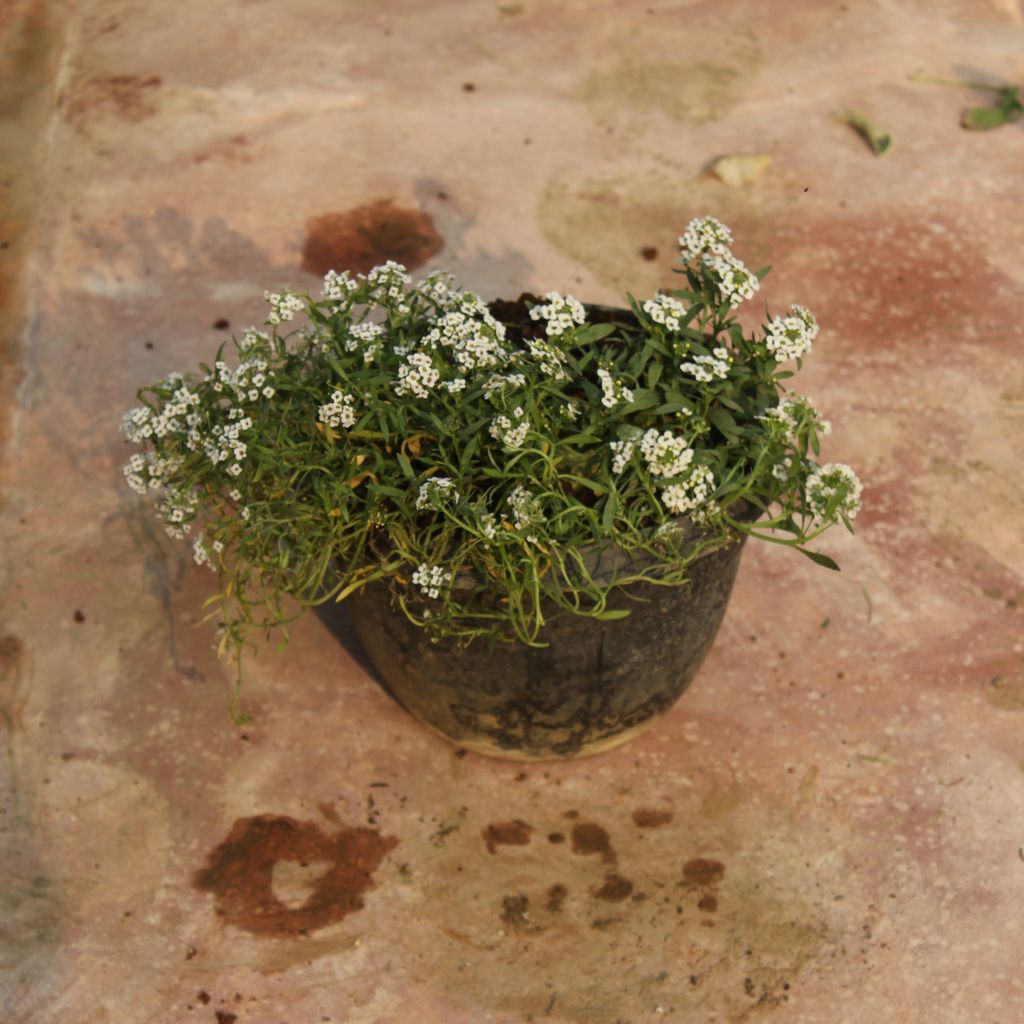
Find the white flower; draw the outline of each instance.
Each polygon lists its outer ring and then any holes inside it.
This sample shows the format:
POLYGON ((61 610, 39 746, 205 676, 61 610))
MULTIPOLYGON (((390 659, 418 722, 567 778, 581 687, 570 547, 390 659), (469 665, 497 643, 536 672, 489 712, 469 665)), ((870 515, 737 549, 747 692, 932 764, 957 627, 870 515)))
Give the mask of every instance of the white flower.
POLYGON ((542 373, 554 381, 564 380, 568 378, 568 374, 565 368, 565 357, 562 351, 548 338, 527 338, 526 344, 531 355, 536 361, 542 373))
POLYGON ((545 330, 548 337, 557 336, 585 323, 585 310, 581 303, 572 296, 563 296, 559 293, 552 291, 545 296, 548 304, 533 306, 530 310, 530 319, 547 321, 545 330))
POLYGON ((526 384, 526 377, 520 372, 504 374, 492 374, 483 385, 484 398, 490 400, 495 392, 499 392, 506 389, 523 388, 526 384))
POLYGON ((765 346, 778 362, 799 358, 810 352, 819 329, 816 321, 812 314, 802 306, 793 304, 790 316, 773 318, 766 326, 765 346))
POLYGON ((819 467, 806 479, 805 492, 808 505, 815 517, 833 519, 841 515, 850 519, 854 519, 861 506, 860 497, 863 486, 849 465, 828 463, 819 467))
POLYGON ((487 512, 479 513, 478 522, 480 531, 488 542, 493 542, 497 536, 497 522, 495 516, 491 513, 487 512))
POLYGON ((640 440, 640 447, 650 473, 656 476, 672 477, 681 475, 691 463, 695 452, 689 447, 684 439, 667 431, 660 433, 655 429, 648 429, 640 440))
POLYGON ((432 350, 443 349, 449 351, 456 364, 465 370, 492 369, 502 368, 509 362, 510 354, 505 343, 506 328, 491 315, 489 309, 476 294, 466 292, 459 295, 451 308, 436 318, 433 327, 423 338, 421 343, 424 348, 432 350))
POLYGON ((513 410, 511 419, 503 414, 497 416, 491 423, 489 429, 490 435, 509 448, 517 449, 522 447, 525 442, 530 426, 522 407, 518 406, 513 410))
POLYGON ((637 447, 638 443, 636 439, 610 441, 609 443, 613 454, 612 470, 616 475, 621 474, 630 461, 637 447))
MULTIPOLYGON (((508 504, 512 510, 512 521, 515 529, 525 529, 543 522, 543 510, 539 498, 518 484, 509 495, 507 499, 508 504)), ((535 543, 536 538, 531 535, 525 539, 535 543)))
POLYGON ((440 596, 440 589, 448 585, 452 578, 452 573, 439 566, 432 566, 422 563, 413 574, 412 580, 426 596, 435 599, 440 596))
POLYGON ((269 346, 271 341, 270 336, 254 327, 249 327, 243 333, 239 346, 240 352, 244 354, 254 350, 264 350, 269 346))
POLYGON ((204 539, 201 534, 193 543, 192 547, 194 560, 197 565, 206 565, 212 569, 213 567, 211 560, 210 554, 205 545, 204 539))
POLYGON ((453 481, 449 478, 443 477, 433 477, 420 484, 415 505, 418 510, 426 508, 437 509, 447 500, 458 501, 458 492, 453 481))
POLYGON ((399 375, 394 388, 396 395, 401 396, 410 393, 420 398, 429 398, 430 390, 439 382, 440 374, 434 365, 430 355, 424 352, 414 352, 407 356, 405 362, 400 365, 398 371, 399 375))
POLYGON ((357 416, 355 406, 355 396, 337 390, 332 393, 330 402, 319 406, 317 419, 332 428, 342 427, 350 428, 355 424, 357 416))
POLYGON ((458 296, 453 277, 448 271, 433 271, 420 284, 417 289, 419 293, 433 303, 443 306, 458 296))
POLYGON ((604 368, 596 370, 603 392, 602 405, 608 408, 612 408, 621 402, 629 403, 633 401, 633 391, 623 385, 621 381, 613 379, 612 375, 604 368))
POLYGON ((764 420, 778 420, 782 425, 783 438, 786 444, 796 444, 798 428, 804 422, 812 427, 818 435, 824 437, 831 433, 831 424, 820 415, 807 397, 793 394, 782 399, 777 406, 770 409, 760 418, 764 420))
MULTIPOLYGON (((685 482, 668 486, 661 493, 661 499, 667 510, 678 515, 693 513, 707 505, 710 494, 714 487, 714 476, 707 467, 696 467, 685 482)), ((706 518, 712 509, 704 509, 703 516, 693 516, 693 518, 706 518)))
POLYGON ((717 379, 725 379, 732 364, 732 356, 725 347, 719 346, 713 349, 711 355, 696 355, 689 361, 680 364, 680 371, 691 374, 698 382, 710 382, 717 379))
POLYGON ((759 288, 759 282, 756 276, 746 268, 742 262, 730 254, 723 256, 714 255, 704 260, 705 265, 719 276, 719 290, 723 298, 734 308, 744 299, 750 300, 759 288))
POLYGON ((714 217, 706 216, 692 219, 679 239, 681 259, 685 262, 707 255, 725 256, 729 254, 729 248, 734 240, 729 229, 714 217))
POLYGON ((350 293, 357 289, 357 283, 351 279, 350 272, 346 270, 339 273, 334 270, 329 270, 323 280, 322 296, 324 300, 339 301, 344 301, 350 293))
POLYGON ((647 300, 643 303, 643 308, 653 321, 666 327, 670 331, 679 331, 686 313, 686 307, 678 300, 672 297, 658 294, 655 298, 647 300))
POLYGON ((266 290, 264 297, 271 307, 271 311, 267 318, 268 323, 275 325, 285 321, 293 321, 295 313, 303 309, 303 303, 300 298, 285 291, 281 293, 273 293, 266 290))

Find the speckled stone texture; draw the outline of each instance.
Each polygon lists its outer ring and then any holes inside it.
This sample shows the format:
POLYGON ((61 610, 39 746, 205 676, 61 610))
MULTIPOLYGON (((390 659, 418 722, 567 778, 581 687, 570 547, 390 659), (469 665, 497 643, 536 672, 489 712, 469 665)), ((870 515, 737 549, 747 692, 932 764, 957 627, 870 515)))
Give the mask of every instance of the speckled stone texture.
POLYGON ((910 80, 911 73, 1024 84, 1024 11, 1017 0, 855 0, 820 2, 448 2, 9 0, 0 7, 3 316, 0 547, 1 1019, 12 1024, 210 1024, 616 1022, 840 1024, 1015 1024, 1024 1019, 1024 259, 1024 124, 969 134, 958 121, 985 93, 910 80), (313 286, 325 263, 395 255, 426 268, 446 266, 484 296, 559 288, 596 303, 668 284, 679 228, 706 212, 732 225, 742 259, 777 267, 763 288, 774 310, 805 302, 824 326, 801 380, 836 428, 824 456, 856 465, 866 483, 858 533, 821 542, 844 568, 834 575, 785 550, 749 543, 720 638, 688 693, 657 727, 627 746, 584 762, 524 767, 461 753, 408 719, 316 616, 301 620, 284 654, 269 647, 250 662, 245 700, 255 724, 235 729, 225 712, 229 678, 200 619, 211 581, 122 484, 119 418, 140 385, 207 357, 223 335, 262 318, 264 289, 313 286), (756 181, 732 187, 704 173, 716 158, 737 152, 773 157, 756 181), (859 110, 894 137, 882 160, 834 115, 859 110))

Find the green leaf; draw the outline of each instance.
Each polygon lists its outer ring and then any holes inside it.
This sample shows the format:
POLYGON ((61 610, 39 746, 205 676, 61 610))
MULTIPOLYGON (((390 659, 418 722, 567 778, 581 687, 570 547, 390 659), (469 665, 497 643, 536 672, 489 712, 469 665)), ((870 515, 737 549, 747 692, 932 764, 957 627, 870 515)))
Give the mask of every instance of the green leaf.
POLYGON ((998 91, 997 100, 993 106, 972 108, 965 113, 962 122, 963 127, 972 130, 989 130, 1018 120, 1024 113, 1024 108, 1019 97, 1019 88, 1015 86, 1008 86, 998 91))
POLYGON ((396 452, 396 457, 403 474, 408 480, 415 480, 415 474, 407 457, 400 451, 396 452))
POLYGON ((382 495, 404 500, 407 496, 406 492, 396 488, 383 484, 371 483, 369 489, 371 493, 382 495))
POLYGON ((892 140, 890 135, 872 125, 864 115, 853 111, 849 111, 841 116, 841 120, 855 129, 868 144, 876 156, 883 156, 890 147, 892 140))
POLYGON ((624 407, 624 413, 640 411, 652 408, 658 404, 661 396, 654 390, 636 388, 634 391, 634 400, 624 407))
POLYGON ((797 549, 805 556, 817 564, 834 571, 840 571, 838 564, 830 557, 819 552, 815 552, 801 547, 797 549))
POLYGON ((575 332, 574 343, 581 345, 590 344, 603 339, 617 330, 618 325, 614 324, 607 323, 591 325, 575 332))
POLYGON ((602 532, 607 535, 611 533, 614 520, 618 510, 618 497, 616 491, 612 490, 609 494, 604 506, 602 514, 602 532))
POLYGON ((730 413, 720 407, 716 407, 709 411, 708 417, 712 424, 730 441, 736 440, 740 436, 736 422, 730 413))
POLYGON ((632 612, 628 609, 608 609, 601 612, 594 613, 592 617, 601 621, 610 621, 619 620, 628 617, 632 612))

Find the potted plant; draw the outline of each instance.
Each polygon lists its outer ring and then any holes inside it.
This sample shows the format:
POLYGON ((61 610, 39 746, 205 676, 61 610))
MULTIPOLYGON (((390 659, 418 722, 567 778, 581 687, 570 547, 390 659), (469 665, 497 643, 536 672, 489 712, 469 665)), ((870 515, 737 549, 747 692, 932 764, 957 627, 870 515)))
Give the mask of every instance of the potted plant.
POLYGON ((834 569, 834 562, 806 546, 836 522, 850 527, 859 505, 860 484, 848 466, 815 462, 827 424, 807 399, 784 389, 819 330, 811 314, 798 305, 748 336, 736 321, 735 307, 753 296, 767 271, 750 272, 731 252, 731 234, 717 219, 692 220, 680 240, 680 288, 619 309, 589 306, 556 293, 487 303, 439 271, 417 284, 393 261, 362 275, 329 272, 318 298, 271 292, 265 330, 250 328, 196 374, 175 374, 143 390, 122 425, 129 441, 141 446, 124 467, 128 484, 152 498, 169 534, 190 541, 195 559, 218 576, 219 650, 240 659, 253 631, 281 627, 309 606, 344 599, 386 687, 416 715, 464 747, 515 757, 575 756, 621 742, 670 705, 691 679, 715 636, 747 536, 789 545, 834 569))

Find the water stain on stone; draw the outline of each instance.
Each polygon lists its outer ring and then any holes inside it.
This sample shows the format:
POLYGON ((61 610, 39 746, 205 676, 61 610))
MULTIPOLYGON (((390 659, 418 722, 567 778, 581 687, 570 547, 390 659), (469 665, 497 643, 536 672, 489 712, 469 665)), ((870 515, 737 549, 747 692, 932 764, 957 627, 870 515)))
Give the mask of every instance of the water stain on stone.
POLYGON ((495 854, 499 845, 528 845, 534 830, 530 824, 518 819, 501 823, 493 823, 481 830, 488 852, 495 854))
POLYGON ((153 93, 163 83, 160 75, 117 75, 93 78, 72 87, 73 95, 63 104, 66 118, 72 122, 81 122, 88 114, 104 109, 112 110, 123 120, 138 123, 154 115, 158 110, 153 93))
POLYGON ((506 926, 517 931, 528 931, 537 928, 529 921, 529 897, 524 894, 507 895, 503 899, 503 908, 500 917, 506 926))
POLYGON ((1002 676, 997 676, 991 679, 985 687, 985 698, 989 704, 1001 710, 1010 711, 1024 711, 1024 675, 1013 678, 1002 676))
POLYGON ((582 855, 600 855, 603 862, 611 864, 617 863, 617 855, 611 845, 609 834, 603 827, 594 823, 581 822, 573 826, 571 836, 571 847, 573 852, 582 855))
POLYGON ((444 243, 429 216, 421 211, 398 206, 392 200, 380 200, 345 212, 329 213, 312 218, 306 223, 306 236, 302 257, 302 268, 321 277, 329 270, 347 270, 357 273, 365 273, 388 260, 395 260, 410 270, 420 266, 441 250, 444 243))
POLYGON ((556 883, 547 889, 547 898, 545 909, 552 913, 560 913, 563 907, 565 898, 568 894, 568 889, 564 884, 556 883))
POLYGON ((23 641, 13 635, 0 636, 0 719, 9 734, 21 727, 24 696, 20 692, 21 666, 24 655, 23 641))
POLYGON ((687 883, 695 885, 716 885, 723 880, 725 873, 725 866, 720 861, 702 858, 695 858, 686 862, 683 867, 683 878, 687 883))
POLYGON ((632 893, 634 885, 632 881, 616 873, 609 873, 600 888, 591 891, 596 898, 609 902, 620 902, 626 899, 632 893))
POLYGON ((228 923, 259 935, 281 936, 305 934, 336 922, 363 906, 362 894, 374 885, 372 875, 388 852, 399 842, 370 829, 343 827, 330 835, 313 823, 282 816, 262 815, 237 820, 225 840, 208 856, 207 866, 194 875, 195 887, 215 894, 217 911, 228 923), (274 866, 280 862, 323 863, 327 868, 313 883, 309 897, 300 905, 291 909, 273 893, 274 866))
POLYGON ((632 816, 635 824, 640 828, 657 828, 672 821, 674 815, 672 811, 647 808, 642 808, 634 811, 632 816))

